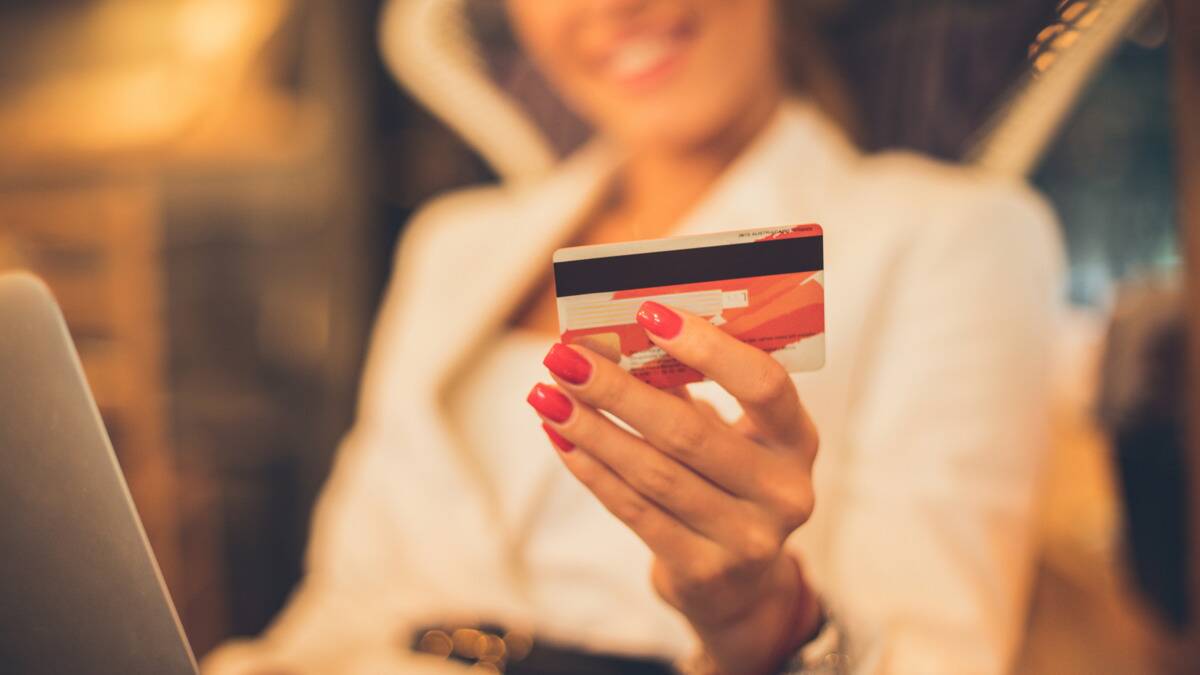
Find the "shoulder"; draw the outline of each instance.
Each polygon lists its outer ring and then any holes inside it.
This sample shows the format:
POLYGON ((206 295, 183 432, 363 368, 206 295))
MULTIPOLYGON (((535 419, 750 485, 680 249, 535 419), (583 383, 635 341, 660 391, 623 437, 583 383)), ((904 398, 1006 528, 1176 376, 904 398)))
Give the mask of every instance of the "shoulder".
POLYGON ((1061 235, 1056 215, 1048 201, 1023 179, 940 161, 914 153, 897 151, 861 156, 854 166, 853 194, 847 197, 871 205, 876 212, 890 214, 892 235, 910 242, 906 247, 914 253, 952 255, 967 252, 1022 253, 1049 266, 1057 266, 1062 255, 1061 235))
POLYGON ((1022 178, 997 174, 966 165, 950 163, 909 151, 862 152, 838 128, 834 122, 807 101, 799 99, 789 103, 775 139, 780 149, 770 156, 788 169, 780 191, 799 194, 787 182, 794 175, 804 175, 822 188, 816 193, 801 194, 808 199, 827 200, 831 219, 845 220, 845 231, 873 238, 882 248, 896 252, 950 246, 977 248, 996 244, 1039 251, 1051 258, 1060 256, 1059 227, 1053 210, 1045 199, 1022 178))
POLYGON ((1027 220, 1037 226, 1052 226, 1056 222, 1053 211, 1043 196, 1021 178, 996 174, 968 166, 949 163, 911 152, 893 151, 859 157, 854 170, 860 190, 866 191, 869 196, 903 212, 927 214, 939 220, 994 211, 1026 216, 1027 220))
POLYGON ((377 345, 392 345, 400 338, 396 332, 403 324, 402 317, 413 304, 414 299, 432 295, 441 296, 455 291, 458 285, 446 282, 468 265, 473 244, 480 243, 471 235, 477 232, 487 233, 486 225, 497 221, 499 214, 511 209, 511 201, 504 188, 494 185, 480 185, 447 192, 427 202, 408 220, 393 252, 390 277, 383 300, 376 317, 373 342, 377 345))
POLYGON ((514 196, 512 190, 497 184, 484 184, 453 190, 442 194, 424 203, 409 220, 398 243, 397 262, 402 256, 411 258, 434 254, 457 241, 470 237, 473 233, 486 230, 489 223, 493 224, 514 208, 514 196))

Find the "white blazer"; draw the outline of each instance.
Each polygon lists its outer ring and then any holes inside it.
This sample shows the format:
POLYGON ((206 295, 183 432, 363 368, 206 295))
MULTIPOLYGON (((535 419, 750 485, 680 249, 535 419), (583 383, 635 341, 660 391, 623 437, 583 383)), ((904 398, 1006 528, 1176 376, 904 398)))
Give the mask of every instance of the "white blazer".
MULTIPOLYGON (((816 513, 794 537, 823 600, 845 629, 859 673, 1000 673, 1009 669, 1022 632, 1033 568, 1035 503, 1046 451, 1050 361, 1060 299, 1061 247, 1051 209, 1025 185, 901 153, 862 156, 808 102, 792 100, 680 226, 680 234, 817 221, 825 230, 827 366, 793 378, 823 437, 815 472, 816 513)), ((536 185, 473 188, 435 200, 415 218, 402 242, 391 287, 378 319, 355 426, 346 438, 316 511, 305 580, 275 625, 259 640, 225 647, 206 661, 207 673, 239 673, 268 664, 290 665, 295 672, 416 673, 427 661, 403 651, 410 629, 432 618, 484 616, 525 620, 554 635, 528 608, 527 595, 540 582, 522 569, 523 532, 496 519, 500 508, 535 519, 543 504, 545 477, 565 470, 548 447, 515 480, 496 481, 473 450, 458 441, 446 411, 446 392, 547 270, 552 250, 561 245, 619 165, 614 153, 596 141, 536 185)), ((598 649, 677 656, 691 647, 683 621, 636 598, 590 618, 592 630, 559 627, 555 639, 598 649)), ((603 560, 611 540, 564 526, 557 534, 571 550, 603 560)), ((632 555, 626 571, 652 603, 645 558, 632 555)), ((707 382, 693 391, 732 415, 733 401, 707 382)), ((563 611, 590 601, 582 585, 558 590, 563 611)))

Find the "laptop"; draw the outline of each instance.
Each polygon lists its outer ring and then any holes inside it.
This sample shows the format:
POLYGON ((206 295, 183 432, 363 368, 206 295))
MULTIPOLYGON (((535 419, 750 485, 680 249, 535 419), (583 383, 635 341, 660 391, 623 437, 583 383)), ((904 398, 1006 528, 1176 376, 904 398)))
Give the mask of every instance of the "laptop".
POLYGON ((30 274, 0 274, 0 672, 10 675, 90 674, 95 675, 195 675, 197 666, 143 530, 60 311, 46 286, 30 274))

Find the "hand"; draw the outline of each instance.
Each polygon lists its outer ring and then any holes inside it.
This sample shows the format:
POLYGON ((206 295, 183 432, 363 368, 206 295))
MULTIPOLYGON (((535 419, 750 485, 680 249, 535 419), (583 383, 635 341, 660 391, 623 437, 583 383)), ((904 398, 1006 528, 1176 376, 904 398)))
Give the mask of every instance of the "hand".
POLYGON ((715 663, 728 672, 751 673, 776 667, 778 660, 814 632, 820 617, 816 599, 800 577, 798 564, 784 551, 784 540, 810 517, 814 503, 810 472, 818 445, 817 433, 786 370, 768 354, 735 339, 703 319, 647 301, 638 312, 638 320, 654 342, 679 361, 702 372, 739 400, 745 414, 730 426, 706 403, 692 400, 685 389, 657 390, 585 347, 554 345, 545 361, 559 387, 537 384, 529 397, 568 469, 614 514, 646 543, 655 556, 651 579, 657 592, 690 621, 715 663), (626 432, 598 411, 610 412, 641 435, 626 432), (770 654, 782 645, 784 654, 770 654))

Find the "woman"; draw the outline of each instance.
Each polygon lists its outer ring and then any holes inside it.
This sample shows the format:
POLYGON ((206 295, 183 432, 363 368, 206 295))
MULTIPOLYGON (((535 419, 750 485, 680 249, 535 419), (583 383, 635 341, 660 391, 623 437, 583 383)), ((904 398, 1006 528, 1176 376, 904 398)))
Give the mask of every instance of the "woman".
POLYGON ((1009 667, 1019 637, 1032 563, 1032 519, 1047 405, 1044 383, 1056 304, 1059 252, 1050 211, 1028 188, 903 154, 863 157, 803 92, 790 93, 779 55, 788 37, 776 33, 780 8, 770 0, 508 0, 509 16, 525 49, 569 104, 598 130, 598 138, 534 187, 470 189, 435 201, 410 226, 378 325, 357 421, 317 510, 306 581, 276 625, 258 642, 226 649, 208 662, 212 672, 409 672, 429 661, 406 653, 419 626, 462 619, 528 626, 544 642, 591 652, 676 659, 698 652, 695 670, 730 673, 776 673, 835 619, 858 673, 998 673, 1009 667), (638 318, 656 343, 713 379, 684 391, 654 391, 587 349, 554 345, 557 325, 547 262, 555 247, 803 222, 821 222, 825 231, 827 367, 790 378, 770 359, 696 318, 650 303, 638 318))

